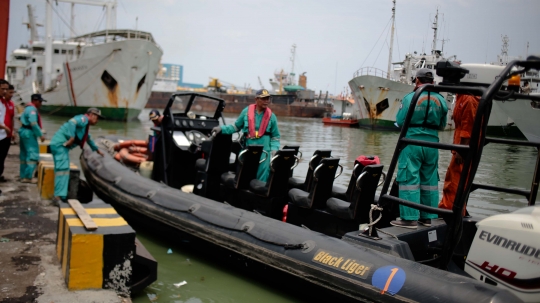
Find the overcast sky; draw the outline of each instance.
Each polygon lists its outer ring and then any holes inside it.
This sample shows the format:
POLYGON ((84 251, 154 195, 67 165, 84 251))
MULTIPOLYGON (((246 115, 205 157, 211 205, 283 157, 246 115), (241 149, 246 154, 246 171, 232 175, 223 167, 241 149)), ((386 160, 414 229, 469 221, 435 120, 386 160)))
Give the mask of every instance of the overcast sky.
MULTIPOLYGON (((164 52, 162 62, 184 65, 184 82, 207 84, 210 77, 216 77, 223 81, 241 86, 248 83, 254 88, 259 89, 258 76, 266 88, 270 87, 268 81, 276 70, 291 71, 291 45, 297 45, 294 71, 298 74, 306 72, 308 88, 339 93, 345 87, 355 71, 364 66, 373 66, 387 70, 392 0, 238 0, 118 0, 117 28, 134 29, 138 18, 138 29, 151 32, 164 52)), ((432 22, 438 7, 439 11, 438 49, 445 38, 444 52, 447 56, 456 55, 463 63, 476 63, 493 62, 501 51, 501 35, 509 35, 509 56, 525 56, 527 52, 540 54, 540 0, 396 0, 396 36, 394 44, 393 62, 401 61, 407 52, 420 51, 430 52, 433 38, 432 22)), ((22 23, 27 21, 27 4, 34 6, 38 24, 45 21, 45 0, 11 0, 8 54, 29 40, 29 32, 22 23)), ((76 19, 75 30, 78 35, 105 28, 103 8, 78 5, 75 10, 76 19)), ((54 12, 54 35, 68 37, 69 29, 54 12)), ((68 23, 70 19, 70 4, 60 3, 54 8, 68 23)), ((39 34, 44 35, 44 28, 39 28, 39 34)))

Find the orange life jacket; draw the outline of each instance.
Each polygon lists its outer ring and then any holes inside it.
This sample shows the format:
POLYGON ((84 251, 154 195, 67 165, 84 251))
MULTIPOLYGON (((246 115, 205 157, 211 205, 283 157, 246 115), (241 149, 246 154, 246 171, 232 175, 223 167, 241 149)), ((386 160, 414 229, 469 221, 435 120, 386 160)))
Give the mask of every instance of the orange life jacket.
POLYGON ((259 127, 259 130, 255 130, 255 116, 256 106, 257 105, 253 104, 248 106, 248 128, 249 132, 248 134, 248 138, 259 138, 263 136, 269 123, 272 113, 273 112, 269 109, 271 108, 266 108, 265 112, 262 119, 261 123, 259 127))

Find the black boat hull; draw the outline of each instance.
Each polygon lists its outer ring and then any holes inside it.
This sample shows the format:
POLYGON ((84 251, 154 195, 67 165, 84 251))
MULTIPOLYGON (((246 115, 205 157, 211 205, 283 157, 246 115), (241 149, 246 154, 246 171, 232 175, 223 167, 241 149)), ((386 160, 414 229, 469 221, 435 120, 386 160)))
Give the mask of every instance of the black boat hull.
POLYGON ((367 248, 352 245, 344 241, 227 205, 178 190, 140 176, 116 161, 107 154, 103 158, 87 149, 81 156, 81 166, 87 181, 99 197, 113 204, 120 205, 140 215, 165 224, 204 241, 292 275, 319 286, 358 301, 394 302, 520 302, 515 296, 506 291, 469 278, 447 272, 367 248))

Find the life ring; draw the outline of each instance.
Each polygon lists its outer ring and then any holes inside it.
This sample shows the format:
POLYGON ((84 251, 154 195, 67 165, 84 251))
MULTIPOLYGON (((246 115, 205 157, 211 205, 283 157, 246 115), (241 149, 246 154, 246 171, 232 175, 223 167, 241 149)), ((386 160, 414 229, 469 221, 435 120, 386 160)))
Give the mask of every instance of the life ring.
POLYGON ((120 143, 118 143, 114 145, 114 149, 115 151, 119 151, 123 148, 127 148, 132 146, 147 147, 148 145, 147 141, 145 140, 127 140, 120 143))
POLYGON ((114 158, 118 161, 122 163, 138 165, 146 160, 145 158, 139 157, 129 153, 128 149, 126 148, 122 148, 119 152, 115 154, 114 158))

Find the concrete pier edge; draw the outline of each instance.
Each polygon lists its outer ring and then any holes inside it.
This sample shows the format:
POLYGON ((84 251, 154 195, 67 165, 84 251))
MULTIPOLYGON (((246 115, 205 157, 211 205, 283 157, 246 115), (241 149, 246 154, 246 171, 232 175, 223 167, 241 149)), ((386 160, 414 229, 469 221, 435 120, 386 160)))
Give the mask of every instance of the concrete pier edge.
POLYGON ((36 184, 19 183, 19 145, 12 145, 5 162, 5 169, 3 175, 8 181, 0 183, 0 188, 3 192, 0 196, 0 303, 23 303, 31 302, 48 303, 52 302, 59 303, 77 302, 130 303, 130 298, 119 297, 114 291, 100 289, 94 290, 68 291, 61 269, 61 265, 56 255, 56 240, 58 213, 58 207, 53 205, 50 200, 41 200, 36 184))

